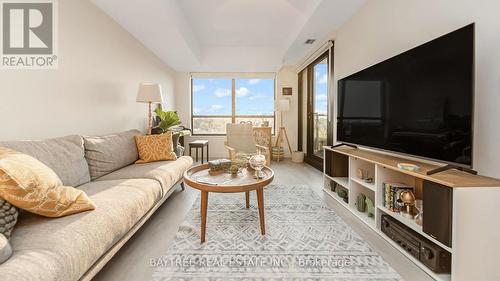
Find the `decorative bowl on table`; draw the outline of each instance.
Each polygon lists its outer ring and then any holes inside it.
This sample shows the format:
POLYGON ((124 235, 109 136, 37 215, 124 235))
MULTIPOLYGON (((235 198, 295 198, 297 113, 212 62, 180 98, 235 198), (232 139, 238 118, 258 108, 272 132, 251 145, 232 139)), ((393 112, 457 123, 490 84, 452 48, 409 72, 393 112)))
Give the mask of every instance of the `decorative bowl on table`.
POLYGON ((259 179, 263 178, 261 174, 261 170, 264 168, 266 161, 266 160, 265 156, 259 153, 251 157, 250 156, 249 163, 250 167, 255 170, 255 178, 259 179))

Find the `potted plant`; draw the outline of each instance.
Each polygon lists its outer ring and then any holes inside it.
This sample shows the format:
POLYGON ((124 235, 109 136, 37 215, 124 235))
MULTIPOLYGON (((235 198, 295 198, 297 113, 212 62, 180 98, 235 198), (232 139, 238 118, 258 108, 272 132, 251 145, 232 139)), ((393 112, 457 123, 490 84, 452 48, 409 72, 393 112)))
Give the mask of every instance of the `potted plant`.
POLYGON ((163 111, 162 109, 158 108, 155 111, 158 120, 157 121, 158 125, 153 128, 157 134, 165 133, 166 132, 171 131, 172 128, 181 124, 181 121, 176 111, 163 111))
POLYGON ((182 123, 176 111, 163 111, 160 107, 155 110, 156 117, 155 124, 156 124, 152 130, 152 134, 162 134, 168 132, 172 132, 172 139, 174 146, 174 151, 178 157, 184 154, 184 148, 179 143, 179 138, 181 135, 181 130, 183 129, 178 126, 182 123), (175 130, 175 128, 179 128, 179 130, 175 130))

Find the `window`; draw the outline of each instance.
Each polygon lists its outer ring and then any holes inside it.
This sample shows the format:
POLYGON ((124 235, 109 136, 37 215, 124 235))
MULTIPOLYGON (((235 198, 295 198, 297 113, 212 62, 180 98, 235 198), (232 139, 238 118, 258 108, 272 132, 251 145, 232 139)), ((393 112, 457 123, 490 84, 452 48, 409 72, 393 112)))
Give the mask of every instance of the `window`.
POLYGON ((275 119, 274 114, 275 84, 274 79, 266 78, 198 78, 192 77, 192 122, 193 134, 204 135, 222 135, 226 133, 226 124, 230 123, 251 122, 255 125, 259 126, 266 120, 274 130, 275 119))

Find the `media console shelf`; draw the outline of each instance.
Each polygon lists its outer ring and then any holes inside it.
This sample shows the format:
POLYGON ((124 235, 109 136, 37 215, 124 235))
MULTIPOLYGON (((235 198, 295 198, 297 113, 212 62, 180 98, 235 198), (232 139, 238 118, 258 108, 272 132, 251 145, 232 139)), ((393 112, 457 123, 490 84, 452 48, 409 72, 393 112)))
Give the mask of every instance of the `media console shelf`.
POLYGON ((324 192, 337 201, 363 222, 436 280, 450 280, 454 281, 471 280, 500 280, 500 265, 499 261, 500 251, 500 180, 488 177, 476 175, 453 169, 430 175, 426 173, 441 167, 436 165, 359 148, 341 147, 324 147, 324 192), (413 232, 430 241, 451 254, 451 273, 435 273, 429 268, 382 232, 382 215, 388 215, 409 228, 413 232), (418 224, 412 219, 390 210, 384 206, 384 182, 399 183, 415 187, 414 193, 417 199, 423 199, 423 226, 418 224), (374 217, 369 217, 366 212, 362 213, 357 210, 357 198, 360 193, 371 199, 374 204, 374 217), (348 192, 348 204, 330 189, 333 187, 341 187, 348 192), (420 171, 409 171, 398 168, 398 163, 411 163, 420 166, 420 171), (372 182, 361 179, 358 175, 358 169, 363 170, 363 178, 372 178, 372 182))

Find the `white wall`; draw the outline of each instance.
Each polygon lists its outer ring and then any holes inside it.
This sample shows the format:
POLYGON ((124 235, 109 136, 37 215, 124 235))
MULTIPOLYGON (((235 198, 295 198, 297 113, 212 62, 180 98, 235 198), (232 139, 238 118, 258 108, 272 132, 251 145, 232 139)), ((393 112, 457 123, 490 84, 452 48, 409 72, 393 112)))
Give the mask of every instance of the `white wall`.
POLYGON ((147 105, 135 102, 138 84, 142 81, 152 81, 161 83, 168 108, 173 108, 174 104, 173 90, 175 73, 116 23, 87 0, 65 0, 59 2, 59 68, 55 70, 0 70, 0 140, 35 139, 53 137, 71 134, 104 134, 134 128, 145 129, 147 121, 147 105))
MULTIPOLYGON (((277 86, 276 99, 282 98, 282 87, 292 87, 292 96, 285 96, 291 100, 291 111, 284 113, 284 122, 290 142, 292 150, 297 150, 297 145, 298 113, 297 109, 298 101, 297 91, 298 77, 294 67, 283 67, 276 75, 276 84, 277 86)), ((191 102, 190 83, 190 77, 189 73, 177 73, 175 81, 176 105, 176 109, 184 125, 191 128, 190 119, 191 102)), ((201 139, 209 140, 210 150, 210 157, 228 157, 227 151, 224 147, 225 136, 194 136, 186 138, 187 142, 194 140, 201 139)), ((278 129, 280 123, 279 114, 277 114, 276 124, 278 129)), ((288 148, 285 150, 287 158, 289 155, 288 148)), ((186 155, 190 152, 186 151, 186 155)), ((273 144, 275 140, 273 137, 273 144)))
POLYGON ((373 0, 367 2, 364 7, 330 37, 335 39, 334 85, 338 84, 337 80, 447 33, 473 22, 476 22, 475 45, 475 72, 476 76, 475 97, 474 148, 473 160, 475 168, 482 174, 500 177, 500 151, 498 147, 500 143, 500 127, 498 122, 500 118, 500 31, 500 1, 494 0, 403 0, 373 0))

